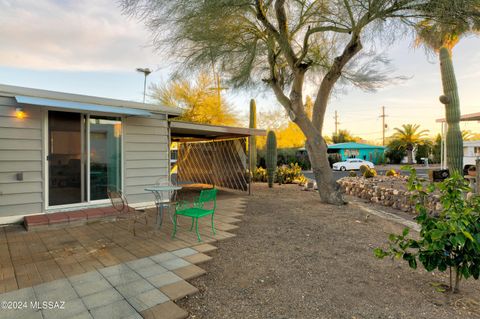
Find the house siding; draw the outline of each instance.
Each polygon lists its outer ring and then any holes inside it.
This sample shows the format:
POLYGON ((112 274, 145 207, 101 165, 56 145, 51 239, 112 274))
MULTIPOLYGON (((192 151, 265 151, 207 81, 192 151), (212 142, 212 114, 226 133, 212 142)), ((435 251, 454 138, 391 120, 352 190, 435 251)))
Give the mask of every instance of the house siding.
POLYGON ((15 108, 17 104, 13 98, 5 97, 0 97, 0 217, 20 216, 43 212, 43 189, 44 189, 42 160, 43 156, 43 112, 37 108, 22 106, 27 115, 25 119, 17 119, 15 116, 15 108), (18 181, 16 177, 17 173, 23 173, 23 181, 18 181))
POLYGON ((168 180, 169 170, 169 154, 168 123, 165 116, 161 114, 156 114, 151 118, 129 117, 125 118, 124 127, 124 191, 127 196, 130 203, 135 203, 152 202, 154 198, 152 194, 143 190, 159 181, 164 181, 168 180))

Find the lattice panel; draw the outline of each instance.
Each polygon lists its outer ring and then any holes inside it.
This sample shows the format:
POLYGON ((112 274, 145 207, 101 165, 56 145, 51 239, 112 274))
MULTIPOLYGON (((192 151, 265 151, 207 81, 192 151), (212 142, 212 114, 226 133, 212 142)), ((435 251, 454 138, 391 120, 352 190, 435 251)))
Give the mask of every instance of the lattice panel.
POLYGON ((209 184, 232 189, 246 191, 248 190, 247 171, 246 138, 216 141, 179 143, 177 164, 178 170, 178 181, 187 183, 189 182, 209 184))

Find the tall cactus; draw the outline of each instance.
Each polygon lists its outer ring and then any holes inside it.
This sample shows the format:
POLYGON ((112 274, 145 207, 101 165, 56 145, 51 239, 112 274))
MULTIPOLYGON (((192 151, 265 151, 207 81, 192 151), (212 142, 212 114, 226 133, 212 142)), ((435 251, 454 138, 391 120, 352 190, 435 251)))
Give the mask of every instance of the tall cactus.
POLYGON ((269 131, 267 135, 266 150, 266 155, 267 177, 268 185, 271 189, 273 186, 274 178, 277 165, 277 143, 275 134, 273 131, 269 131))
MULTIPOLYGON (((256 168, 257 156, 256 142, 256 138, 254 135, 249 137, 248 145, 249 149, 250 173, 252 175, 256 168)), ((254 99, 251 99, 250 104, 250 123, 249 127, 253 129, 255 129, 257 124, 256 121, 256 104, 254 99)))
POLYGON ((439 52, 443 91, 444 95, 440 96, 440 102, 445 105, 446 121, 448 125, 446 140, 446 145, 447 165, 451 173, 462 173, 463 169, 463 141, 459 124, 460 120, 460 105, 456 79, 452 62, 450 51, 446 48, 442 47, 439 52))

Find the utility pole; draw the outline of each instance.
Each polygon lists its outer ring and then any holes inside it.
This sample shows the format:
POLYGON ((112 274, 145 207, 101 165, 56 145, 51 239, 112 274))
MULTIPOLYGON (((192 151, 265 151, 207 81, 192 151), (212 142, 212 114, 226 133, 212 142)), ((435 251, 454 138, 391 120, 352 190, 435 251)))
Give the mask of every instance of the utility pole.
POLYGON ((382 118, 382 145, 385 146, 385 133, 387 126, 385 122, 385 119, 387 115, 385 113, 385 106, 382 106, 382 115, 379 116, 382 118))
POLYGON ((338 120, 338 113, 339 112, 335 111, 335 117, 334 115, 335 125, 335 135, 338 135, 338 126, 340 123, 338 120))
POLYGON ((153 71, 148 68, 137 68, 136 71, 144 74, 144 82, 143 99, 143 103, 145 103, 146 95, 146 90, 147 76, 153 71))

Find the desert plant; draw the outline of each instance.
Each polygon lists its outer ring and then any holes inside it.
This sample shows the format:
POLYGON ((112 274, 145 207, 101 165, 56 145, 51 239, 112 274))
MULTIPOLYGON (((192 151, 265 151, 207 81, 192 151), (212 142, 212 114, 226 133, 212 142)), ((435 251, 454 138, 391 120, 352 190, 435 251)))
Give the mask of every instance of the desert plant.
POLYGON ((294 182, 294 180, 304 175, 301 172, 301 167, 296 163, 291 163, 288 165, 283 165, 278 167, 276 173, 276 179, 279 184, 289 184, 294 182))
POLYGON ((385 174, 386 176, 393 177, 398 175, 398 173, 393 169, 388 170, 385 174))
POLYGON ((301 186, 305 186, 308 181, 308 180, 302 173, 301 176, 295 178, 293 182, 299 184, 301 186))
MULTIPOLYGON (((250 171, 252 171, 253 172, 257 164, 257 157, 256 140, 256 136, 254 135, 248 138, 249 155, 250 165, 250 171)), ((256 104, 254 99, 251 99, 250 104, 250 116, 249 127, 253 129, 255 129, 257 125, 256 116, 256 104)))
POLYGON ((274 177, 275 179, 275 173, 277 165, 277 154, 276 137, 274 132, 273 131, 269 131, 267 135, 266 152, 267 179, 269 187, 273 187, 274 177))
POLYGON ((363 177, 368 178, 372 178, 376 176, 377 176, 377 174, 376 170, 372 168, 368 168, 363 174, 363 177))
POLYGON ((364 174, 368 169, 369 171, 369 166, 365 165, 361 165, 359 168, 360 174, 363 175, 364 175, 364 174))
POLYGON ((407 262, 411 268, 416 269, 418 260, 428 272, 437 269, 442 272, 449 271, 450 279, 448 288, 452 293, 459 290, 461 278, 467 279, 471 277, 478 280, 480 273, 480 197, 468 197, 464 194, 469 191, 468 183, 458 173, 440 183, 424 185, 423 181, 419 180, 414 169, 410 169, 410 175, 408 181, 408 188, 413 194, 411 199, 416 203, 416 221, 421 226, 420 239, 408 238, 409 228, 405 228, 401 235, 390 234, 388 249, 377 248, 373 251, 376 257, 381 258, 388 256, 395 258, 401 258, 407 262), (436 191, 440 193, 440 202, 443 208, 439 215, 430 215, 425 204, 427 197, 436 191))
POLYGON ((357 173, 354 171, 349 171, 349 175, 347 176, 352 177, 357 177, 357 173))
POLYGON ((446 47, 442 47, 439 52, 442 80, 444 95, 440 96, 440 102, 445 105, 446 122, 448 123, 447 128, 446 141, 447 165, 451 173, 461 173, 463 169, 463 144, 462 135, 459 124, 460 120, 460 106, 457 85, 454 71, 450 52, 446 47))
POLYGON ((253 172, 253 181, 256 182, 267 182, 267 176, 266 169, 265 169, 261 167, 257 167, 253 172))

